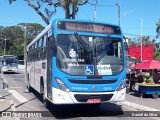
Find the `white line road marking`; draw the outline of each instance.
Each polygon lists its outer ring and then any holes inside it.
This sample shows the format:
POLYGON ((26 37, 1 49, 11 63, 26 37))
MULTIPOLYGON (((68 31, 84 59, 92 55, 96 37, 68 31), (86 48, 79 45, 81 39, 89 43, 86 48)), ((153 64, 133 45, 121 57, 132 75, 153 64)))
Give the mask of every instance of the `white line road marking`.
POLYGON ((9 87, 9 89, 18 88, 25 88, 23 87, 9 87))
MULTIPOLYGON (((14 100, 10 100, 11 110, 13 111, 17 111, 15 107, 15 105, 13 101, 14 100)), ((16 117, 14 117, 14 120, 20 120, 20 118, 16 117)))
POLYGON ((143 105, 137 104, 129 101, 126 101, 122 102, 118 102, 121 104, 129 106, 137 109, 138 110, 151 111, 160 111, 159 109, 157 109, 149 107, 143 105))
POLYGON ((11 94, 12 92, 12 94, 19 102, 23 103, 27 101, 28 101, 28 100, 15 90, 8 90, 11 94))

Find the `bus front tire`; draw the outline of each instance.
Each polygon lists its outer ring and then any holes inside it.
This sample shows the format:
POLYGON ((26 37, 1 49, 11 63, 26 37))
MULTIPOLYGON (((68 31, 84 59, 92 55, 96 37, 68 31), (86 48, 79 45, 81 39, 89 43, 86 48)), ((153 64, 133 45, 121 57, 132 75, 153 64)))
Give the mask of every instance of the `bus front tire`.
POLYGON ((49 108, 50 104, 49 106, 49 101, 45 98, 43 96, 43 104, 45 108, 49 108))
POLYGON ((45 108, 49 108, 50 104, 49 106, 49 102, 48 99, 45 98, 44 87, 43 83, 42 85, 41 83, 41 94, 43 98, 43 104, 45 108))
POLYGON ((32 92, 32 87, 30 86, 29 79, 29 74, 28 76, 27 80, 28 78, 27 83, 27 88, 29 92, 32 92))
POLYGON ((32 92, 32 89, 29 83, 27 83, 27 88, 29 92, 32 92))

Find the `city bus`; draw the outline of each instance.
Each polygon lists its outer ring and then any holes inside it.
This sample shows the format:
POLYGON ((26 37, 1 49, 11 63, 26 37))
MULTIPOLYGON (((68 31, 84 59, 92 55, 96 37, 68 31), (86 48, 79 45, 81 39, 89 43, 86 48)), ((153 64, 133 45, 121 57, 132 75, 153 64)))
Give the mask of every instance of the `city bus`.
POLYGON ((126 53, 125 49, 127 45, 123 36, 121 30, 119 26, 103 23, 91 21, 80 20, 56 19, 41 32, 26 48, 27 53, 26 66, 26 76, 27 87, 29 91, 34 89, 43 96, 43 102, 46 108, 48 107, 48 103, 53 103, 54 105, 63 104, 99 104, 107 102, 116 102, 125 100, 126 88, 126 53))
POLYGON ((4 56, 0 56, 0 71, 3 73, 10 73, 8 72, 12 73, 11 72, 15 73, 18 72, 18 57, 14 55, 2 55, 4 56))

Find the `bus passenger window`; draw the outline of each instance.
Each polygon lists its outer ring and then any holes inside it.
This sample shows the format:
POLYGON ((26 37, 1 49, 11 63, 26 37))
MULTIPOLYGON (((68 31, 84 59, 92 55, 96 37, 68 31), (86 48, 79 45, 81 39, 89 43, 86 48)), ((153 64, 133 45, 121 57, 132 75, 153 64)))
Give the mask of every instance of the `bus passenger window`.
POLYGON ((47 36, 45 36, 43 40, 43 47, 47 46, 46 45, 46 40, 47 36))
POLYGON ((40 38, 39 42, 38 47, 42 47, 42 38, 40 38))
POLYGON ((38 40, 37 43, 37 48, 39 48, 39 41, 41 40, 38 40))
POLYGON ((35 44, 35 48, 37 48, 37 41, 35 44))

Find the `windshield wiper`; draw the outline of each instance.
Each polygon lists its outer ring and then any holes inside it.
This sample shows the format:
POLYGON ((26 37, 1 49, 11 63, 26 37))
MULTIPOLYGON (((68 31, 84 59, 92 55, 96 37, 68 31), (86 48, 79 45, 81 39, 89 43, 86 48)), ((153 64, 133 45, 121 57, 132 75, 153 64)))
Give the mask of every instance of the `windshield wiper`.
MULTIPOLYGON (((111 41, 110 36, 108 36, 104 38, 103 42, 101 42, 101 44, 97 46, 97 51, 100 51, 103 47, 104 46, 108 45, 106 46, 108 46, 111 41)), ((106 55, 107 51, 103 53, 102 54, 97 60, 98 63, 105 55, 106 55)))
POLYGON ((89 51, 89 49, 87 48, 89 48, 87 44, 82 40, 78 34, 79 33, 74 33, 74 35, 76 38, 78 42, 79 44, 80 42, 81 47, 87 51, 88 53, 89 51))
POLYGON ((112 42, 108 40, 110 40, 110 36, 106 36, 108 37, 105 37, 103 41, 102 41, 100 45, 98 45, 96 50, 99 51, 101 50, 103 46, 105 46, 108 42, 112 42))

